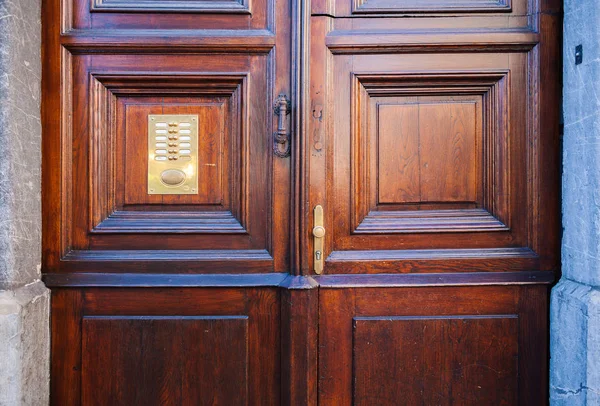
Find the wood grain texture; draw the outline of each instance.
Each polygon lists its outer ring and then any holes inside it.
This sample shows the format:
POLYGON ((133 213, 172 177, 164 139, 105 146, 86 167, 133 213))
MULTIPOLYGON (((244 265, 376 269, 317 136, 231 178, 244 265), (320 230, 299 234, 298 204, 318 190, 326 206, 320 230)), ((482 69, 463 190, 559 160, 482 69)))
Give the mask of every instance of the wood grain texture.
MULTIPOLYGON (((473 20, 486 18, 488 14, 498 19, 502 17, 517 18, 529 11, 529 4, 524 0, 425 0, 421 1, 415 0, 409 0, 401 2, 395 2, 391 0, 328 0, 328 7, 321 6, 319 1, 319 11, 326 9, 335 17, 376 17, 383 18, 393 16, 417 16, 421 18, 434 17, 442 18, 446 16, 454 17, 469 18, 473 20)), ((455 23, 454 26, 462 26, 455 23)))
POLYGON ((225 122, 241 122, 242 118, 231 109, 230 104, 236 102, 224 97, 205 97, 191 98, 146 98, 132 97, 122 101, 125 134, 118 134, 124 141, 124 184, 124 206, 148 204, 163 204, 172 206, 185 204, 189 205, 216 206, 232 209, 230 190, 239 188, 240 178, 233 171, 233 164, 228 158, 234 156, 241 157, 238 143, 232 143, 231 139, 242 139, 241 133, 232 134, 225 127, 225 122), (149 114, 182 114, 198 116, 198 165, 195 169, 198 177, 198 193, 193 195, 148 195, 147 190, 148 154, 147 150, 148 118, 149 114))
POLYGON ((248 0, 232 0, 210 1, 204 0, 182 1, 177 2, 175 1, 163 2, 155 0, 138 0, 134 2, 123 0, 94 0, 91 5, 90 12, 157 12, 204 13, 221 13, 234 14, 239 13, 246 14, 250 14, 250 5, 248 0))
POLYGON ((421 178, 419 116, 419 104, 391 105, 378 105, 377 117, 378 165, 378 203, 417 203, 422 201, 421 194, 421 178))
POLYGON ((493 12, 498 13, 511 11, 511 0, 435 0, 407 1, 400 4, 392 0, 355 0, 352 4, 352 14, 383 14, 406 13, 432 13, 449 12, 454 13, 461 12, 465 13, 482 12, 493 12))
POLYGON ((489 405, 517 404, 518 372, 519 349, 518 344, 518 319, 516 315, 464 316, 396 316, 354 317, 353 322, 353 355, 354 385, 353 404, 358 405, 436 404, 489 405))
MULTIPOLYGON (((92 64, 92 57, 75 57, 78 77, 89 80, 89 86, 74 88, 75 97, 82 102, 89 97, 93 102, 89 107, 79 103, 72 116, 78 137, 64 140, 63 158, 71 161, 72 172, 64 171, 64 185, 73 191, 72 198, 65 194, 60 199, 64 210, 74 205, 78 210, 66 210, 63 215, 70 220, 61 224, 64 241, 59 256, 66 260, 55 264, 55 269, 71 267, 67 247, 81 251, 99 249, 187 249, 206 250, 205 255, 218 248, 276 250, 281 253, 274 262, 281 268, 288 249, 285 237, 272 241, 270 232, 288 228, 286 221, 289 202, 279 203, 272 208, 282 215, 274 217, 263 209, 272 203, 271 193, 280 188, 272 184, 270 164, 279 168, 279 163, 270 161, 269 141, 261 136, 266 132, 267 121, 257 119, 258 115, 269 117, 267 109, 257 104, 249 107, 247 81, 252 79, 254 92, 265 92, 269 85, 263 70, 267 63, 265 57, 231 56, 232 65, 205 56, 196 56, 208 73, 172 71, 181 67, 180 63, 189 63, 187 56, 172 64, 163 66, 162 72, 140 71, 134 64, 158 63, 154 58, 141 56, 136 63, 126 56, 104 56, 95 58, 92 64), (199 191, 197 195, 173 196, 147 195, 146 190, 146 124, 144 117, 153 112, 198 114, 200 120, 199 191), (163 239, 159 234, 181 234, 179 239, 163 239), (131 239, 127 234, 137 234, 140 239, 131 239), (249 116, 250 108, 256 108, 256 112, 249 116), (211 238, 216 234, 221 234, 222 238, 211 238), (182 234, 197 234, 193 238, 182 234)), ((232 252, 231 272, 245 267, 232 252)), ((224 264, 228 257, 214 259, 224 264)), ((274 200, 287 200, 283 194, 274 200)))
POLYGON ((473 202, 477 200, 477 183, 482 181, 476 171, 481 159, 477 153, 477 142, 482 143, 482 136, 475 133, 477 121, 475 103, 456 103, 449 100, 445 103, 426 102, 420 103, 418 97, 412 104, 379 105, 377 113, 378 167, 378 203, 473 202))
MULTIPOLYGON (((537 330, 540 325, 532 320, 533 314, 521 306, 519 301, 530 295, 528 287, 509 286, 465 287, 450 287, 321 289, 319 305, 320 323, 320 345, 319 380, 320 384, 319 403, 340 405, 361 404, 457 404, 518 404, 521 399, 531 399, 546 377, 539 368, 526 377, 519 372, 524 365, 534 366, 538 356, 545 352, 545 347, 533 355, 528 348, 537 342, 536 334, 524 334, 522 328, 527 323, 534 323, 536 331, 543 333, 544 329, 537 330)), ((535 296, 536 303, 547 308, 547 297, 535 296)), ((540 396, 534 403, 545 403, 540 396)), ((538 294, 545 290, 541 287, 536 287, 538 294)))
MULTIPOLYGON (((272 288, 152 289, 129 289, 99 289, 56 291, 53 297, 56 306, 77 306, 78 313, 60 312, 59 316, 73 324, 71 340, 62 342, 61 359, 55 358, 57 366, 75 357, 82 362, 73 368, 53 369, 52 380, 57 383, 53 392, 53 404, 276 404, 279 397, 279 296, 272 288), (86 301, 73 301, 73 293, 86 301), (74 292, 67 296, 60 292, 74 292)), ((64 330, 54 330, 53 341, 59 338, 64 330)))
POLYGON ((282 298, 282 393, 281 403, 285 405, 316 405, 318 391, 316 374, 318 359, 318 347, 317 343, 318 335, 318 285, 313 279, 301 276, 290 276, 280 285, 283 289, 281 294, 282 298))
POLYGON ((476 143, 482 139, 476 135, 476 114, 475 103, 430 103, 419 105, 419 133, 421 184, 421 201, 430 202, 446 202, 455 201, 472 202, 477 200, 477 185, 479 176, 476 172, 478 160, 476 143))
MULTIPOLYGON (((536 198, 526 190, 531 186, 519 174, 527 170, 527 148, 522 137, 511 138, 508 134, 525 133, 525 101, 510 96, 526 86, 524 73, 525 60, 512 53, 509 59, 500 56, 496 60, 473 57, 466 63, 466 56, 436 55, 334 56, 337 91, 331 96, 341 117, 350 113, 351 122, 336 117, 332 119, 332 134, 335 146, 327 168, 330 205, 327 243, 329 252, 337 254, 327 256, 330 272, 344 272, 348 269, 365 272, 415 271, 426 264, 394 262, 382 263, 386 258, 377 252, 422 249, 510 249, 518 247, 531 251, 528 240, 532 230, 526 226, 535 214, 521 210, 517 196, 528 196, 532 205, 536 198), (397 128, 405 132, 398 109, 393 106, 417 106, 418 125, 413 125, 410 135, 402 135, 414 145, 392 144, 398 137, 397 128), (419 171, 398 175, 405 168, 404 147, 408 158, 412 151, 418 150, 419 171), (407 201, 394 202, 392 196, 419 182, 418 194, 407 201), (342 268, 336 261, 354 250, 373 253, 351 261, 348 255, 342 268), (377 74, 367 73, 374 63, 374 59, 379 61, 377 74), (463 66, 461 73, 444 68, 463 66)), ((481 262, 478 271, 485 268, 497 270, 536 269, 536 261, 515 258, 511 265, 481 262)), ((472 265, 453 263, 450 267, 466 265, 473 271, 472 265)))
POLYGON ((545 404, 547 397, 547 293, 560 265, 559 185, 560 1, 490 0, 314 0, 309 4, 297 0, 201 1, 46 0, 43 5, 43 278, 52 288, 52 404, 124 403, 327 404, 335 405, 400 403, 545 404), (221 163, 203 174, 204 188, 195 201, 172 197, 156 201, 140 192, 144 169, 141 147, 143 116, 158 106, 171 112, 187 111, 204 116, 206 162, 221 163), (272 158, 273 98, 282 92, 292 100, 292 111, 287 118, 293 147, 291 159, 272 158), (311 212, 317 203, 325 208, 325 274, 312 278, 311 212))
POLYGON ((248 316, 90 316, 82 319, 82 403, 87 405, 124 404, 169 405, 195 405, 238 404, 247 403, 248 333, 248 316))

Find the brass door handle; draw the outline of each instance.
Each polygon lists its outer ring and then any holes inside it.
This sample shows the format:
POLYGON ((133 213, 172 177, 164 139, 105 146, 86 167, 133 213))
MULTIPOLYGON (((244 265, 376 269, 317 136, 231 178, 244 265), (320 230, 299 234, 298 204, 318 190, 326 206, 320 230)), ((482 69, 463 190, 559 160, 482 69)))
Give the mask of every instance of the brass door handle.
POLYGON ((291 152, 290 134, 287 132, 286 125, 287 120, 286 116, 291 113, 291 102, 284 94, 280 94, 277 98, 274 107, 274 112, 278 117, 278 125, 276 133, 274 135, 274 141, 273 150, 275 155, 282 158, 289 157, 291 152))
POLYGON ((321 274, 324 267, 324 237, 326 232, 323 223, 323 209, 321 205, 317 205, 314 209, 314 226, 312 230, 313 238, 314 266, 313 268, 316 274, 321 274))

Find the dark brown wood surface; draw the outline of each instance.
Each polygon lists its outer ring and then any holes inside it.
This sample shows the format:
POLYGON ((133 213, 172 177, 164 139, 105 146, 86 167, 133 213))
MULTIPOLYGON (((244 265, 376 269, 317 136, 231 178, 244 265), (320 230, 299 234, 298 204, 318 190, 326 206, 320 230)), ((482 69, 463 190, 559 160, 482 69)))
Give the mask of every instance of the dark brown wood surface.
POLYGON ((334 405, 543 405, 547 403, 548 287, 560 271, 559 129, 561 0, 317 0, 163 1, 153 0, 48 0, 43 3, 43 274, 52 291, 51 404, 56 405, 247 404, 334 405), (149 195, 147 191, 147 114, 197 114, 199 118, 199 193, 192 195, 149 195), (272 104, 281 93, 290 98, 291 110, 282 120, 291 136, 291 156, 282 158, 272 153, 277 120, 272 104), (312 212, 316 205, 323 206, 326 232, 323 275, 313 272, 312 212))

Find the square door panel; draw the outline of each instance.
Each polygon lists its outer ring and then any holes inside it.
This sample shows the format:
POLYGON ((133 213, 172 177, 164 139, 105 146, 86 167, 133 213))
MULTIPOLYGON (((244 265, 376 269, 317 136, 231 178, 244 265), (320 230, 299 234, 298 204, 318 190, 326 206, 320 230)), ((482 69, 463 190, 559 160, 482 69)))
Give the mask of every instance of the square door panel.
POLYGON ((326 272, 336 273, 427 272, 537 269, 538 257, 533 248, 536 240, 535 217, 537 171, 531 163, 535 156, 537 140, 530 116, 528 94, 527 53, 471 54, 333 55, 332 90, 329 105, 333 106, 331 134, 328 143, 332 156, 328 163, 329 188, 325 216, 328 221, 326 272))
MULTIPOLYGON (((435 89, 434 83, 427 85, 427 79, 411 85, 411 76, 374 76, 356 77, 358 93, 356 105, 364 109, 355 116, 353 161, 356 167, 352 198, 355 205, 354 234, 400 233, 427 233, 508 230, 502 219, 508 203, 502 195, 502 174, 494 175, 494 166, 505 157, 500 139, 507 138, 506 130, 490 125, 505 115, 507 107, 502 98, 493 96, 506 92, 507 73, 499 73, 492 78, 472 77, 488 88, 477 90, 465 83, 469 75, 457 78, 453 89, 435 89), (378 86, 385 83, 391 86, 383 92, 378 86)), ((438 79, 433 75, 428 79, 434 81, 438 79)))
POLYGON ((61 266, 69 270, 106 271, 119 261, 118 270, 172 272, 238 272, 242 270, 272 272, 273 259, 270 253, 271 161, 271 146, 265 134, 270 134, 271 117, 264 95, 269 93, 268 80, 263 73, 268 63, 265 55, 248 56, 241 54, 223 57, 174 55, 161 63, 159 72, 147 68, 157 62, 156 56, 73 56, 74 80, 90 85, 75 87, 73 95, 72 136, 65 137, 64 160, 72 165, 63 174, 64 187, 70 194, 63 194, 66 221, 62 225, 66 238, 61 266), (148 118, 159 114, 192 116, 198 119, 197 160, 195 168, 198 178, 197 191, 185 194, 150 194, 148 190, 148 118), (202 67, 203 72, 175 70, 187 64, 202 67), (131 70, 131 64, 140 66, 131 70))

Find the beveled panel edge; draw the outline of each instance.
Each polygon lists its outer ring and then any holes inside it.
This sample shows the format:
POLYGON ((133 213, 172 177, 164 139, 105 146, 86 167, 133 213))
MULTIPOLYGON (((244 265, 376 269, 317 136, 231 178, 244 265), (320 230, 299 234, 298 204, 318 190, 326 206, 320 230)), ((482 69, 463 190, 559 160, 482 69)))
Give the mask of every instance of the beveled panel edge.
POLYGON ((360 288, 379 287, 383 288, 396 287, 421 287, 430 286, 434 287, 455 286, 493 286, 516 285, 549 284, 555 282, 555 273, 551 271, 518 271, 514 272, 482 272, 448 273, 396 274, 358 275, 343 274, 333 275, 322 275, 314 277, 321 288, 360 288))
POLYGON ((362 321, 400 321, 423 320, 457 320, 466 319, 470 320, 493 319, 505 319, 503 318, 515 319, 519 318, 518 314, 508 314, 467 314, 463 315, 459 314, 449 315, 425 315, 387 316, 383 315, 379 316, 355 316, 352 318, 353 322, 362 321))
MULTIPOLYGON (((358 105, 368 105, 360 99, 367 97, 404 96, 419 94, 436 95, 471 95, 476 94, 485 97, 489 95, 492 99, 483 104, 483 114, 503 114, 508 107, 505 102, 510 75, 510 69, 494 69, 477 71, 462 70, 383 73, 363 73, 352 72, 353 88, 357 90, 353 100, 358 105)), ((450 211, 438 210, 419 211, 413 216, 429 220, 427 225, 412 225, 402 228, 406 221, 398 217, 410 217, 409 211, 388 211, 397 218, 393 221, 388 221, 387 226, 379 226, 380 222, 374 213, 380 213, 384 211, 373 211, 369 201, 368 191, 352 178, 352 204, 354 208, 350 218, 353 226, 352 234, 397 234, 469 232, 504 232, 511 231, 510 226, 504 223, 494 211, 500 202, 494 192, 501 182, 498 177, 495 182, 491 182, 493 166, 485 165, 483 182, 484 186, 483 204, 487 209, 454 210, 450 211), (441 219, 445 211, 448 215, 446 219, 441 219), (488 216, 485 220, 487 224, 482 224, 483 216, 488 216), (439 217, 438 222, 432 217, 439 217)), ((356 126, 351 134, 354 140, 353 154, 357 154, 368 138, 364 128, 356 126)), ((483 135, 484 139, 502 137, 500 128, 486 127, 483 135)), ((497 147, 494 142, 488 142, 492 147, 487 156, 495 156, 497 147)), ((366 167, 359 167, 358 172, 362 178, 366 178, 366 167)), ((510 213, 509 201, 505 199, 504 205, 510 213)), ((364 162, 364 158, 354 162, 364 162)))
POLYGON ((432 260, 473 259, 524 258, 537 259, 538 255, 530 249, 525 247, 519 247, 515 248, 499 248, 433 249, 390 250, 363 250, 341 251, 332 251, 326 261, 332 261, 341 262, 345 261, 368 260, 374 261, 383 260, 387 261, 392 260, 432 260))
POLYGON ((408 0, 406 5, 395 7, 383 7, 375 5, 368 5, 368 0, 354 0, 352 3, 352 15, 364 15, 375 14, 379 15, 392 14, 427 14, 450 13, 508 13, 512 12, 511 0, 491 0, 483 2, 479 2, 471 0, 449 1, 441 1, 437 4, 429 6, 420 6, 418 0, 410 2, 408 0))
POLYGON ((352 234, 384 234, 417 233, 460 232, 474 232, 507 231, 511 229, 486 210, 482 209, 466 209, 464 210, 434 210, 412 211, 371 211, 361 222, 352 234))
POLYGON ((531 30, 502 30, 486 31, 482 30, 456 31, 451 30, 431 32, 421 30, 405 31, 383 31, 339 30, 330 32, 325 39, 327 48, 334 54, 404 53, 437 53, 464 52, 527 52, 534 48, 540 41, 540 34, 531 30))
POLYGON ((203 0, 181 1, 172 1, 164 2, 153 0, 139 0, 134 2, 123 0, 92 0, 90 10, 90 12, 158 12, 189 13, 216 13, 239 14, 251 14, 249 0, 223 0, 215 1, 203 0))
POLYGON ((193 250, 72 250, 65 254, 56 266, 50 266, 43 269, 43 273, 100 273, 163 274, 167 272, 171 274, 225 274, 248 273, 258 274, 274 272, 274 260, 267 250, 262 249, 202 250, 193 250))
POLYGON ((278 286, 288 277, 288 273, 280 273, 232 274, 160 274, 104 273, 95 273, 76 272, 72 273, 45 273, 42 278, 47 287, 53 287, 274 287, 278 286))
POLYGON ((99 53, 171 53, 183 53, 200 51, 205 52, 218 52, 268 54, 275 45, 275 34, 268 30, 163 30, 129 29, 100 30, 96 29, 86 30, 72 29, 61 34, 60 39, 62 46, 74 54, 99 53))
POLYGON ((230 211, 207 211, 183 212, 163 211, 159 212, 145 211, 116 211, 91 229, 91 234, 120 234, 131 233, 170 234, 248 234, 246 230, 230 211))
POLYGON ((254 260, 273 260, 267 250, 259 249, 246 249, 244 250, 72 250, 63 257, 62 261, 95 261, 110 262, 114 261, 123 262, 130 262, 150 260, 167 261, 173 262, 184 261, 231 260, 240 259, 249 261, 254 260), (175 260, 176 256, 180 257, 175 260))

